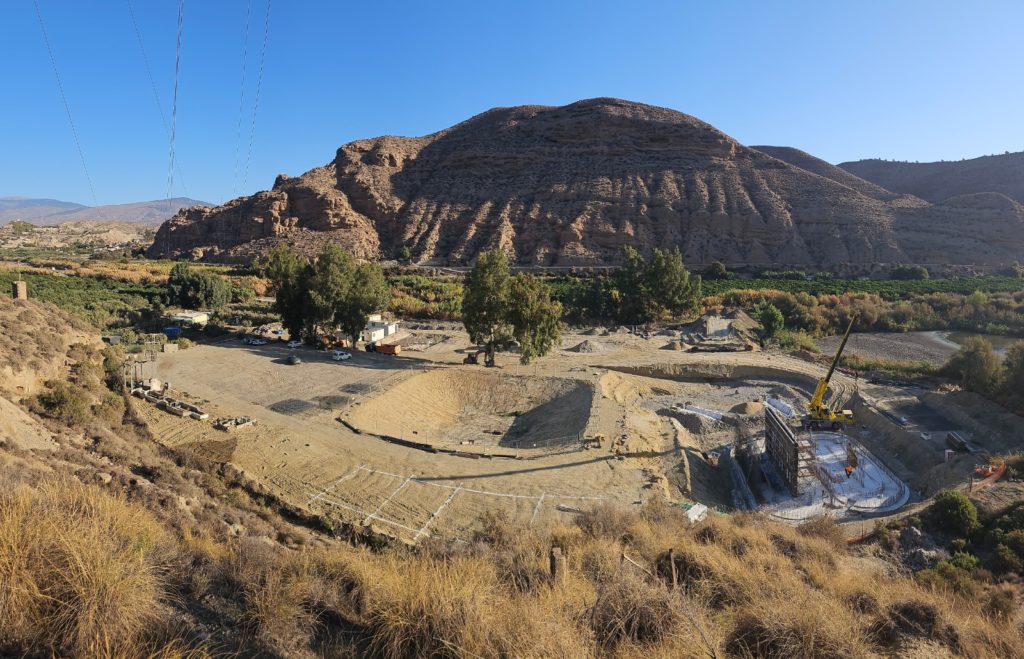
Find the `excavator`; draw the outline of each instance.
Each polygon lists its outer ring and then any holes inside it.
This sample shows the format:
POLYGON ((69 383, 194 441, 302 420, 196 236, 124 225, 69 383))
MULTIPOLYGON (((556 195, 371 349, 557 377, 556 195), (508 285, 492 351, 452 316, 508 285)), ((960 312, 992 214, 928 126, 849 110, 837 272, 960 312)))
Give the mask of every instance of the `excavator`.
POLYGON ((814 431, 826 427, 830 427, 834 430, 838 430, 854 422, 852 411, 848 410, 841 410, 837 412, 824 402, 824 397, 828 389, 829 384, 850 336, 856 317, 855 315, 850 321, 837 352, 825 377, 819 380, 810 401, 808 414, 803 417, 803 426, 814 431))
POLYGON ((488 353, 486 350, 477 350, 474 352, 467 354, 463 361, 463 364, 479 364, 479 357, 484 354, 485 365, 492 368, 495 364, 493 355, 488 353))

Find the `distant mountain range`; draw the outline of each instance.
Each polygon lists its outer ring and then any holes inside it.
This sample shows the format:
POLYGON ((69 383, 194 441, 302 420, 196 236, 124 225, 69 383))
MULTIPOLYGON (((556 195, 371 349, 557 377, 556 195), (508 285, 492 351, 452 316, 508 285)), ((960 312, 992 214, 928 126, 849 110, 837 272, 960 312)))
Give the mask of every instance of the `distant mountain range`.
POLYGON ((1000 193, 1020 203, 1024 203, 1024 151, 963 160, 922 163, 901 162, 872 159, 840 163, 838 167, 860 178, 892 191, 916 196, 933 203, 940 203, 953 196, 978 193, 1000 193))
POLYGON ((116 221, 151 225, 155 226, 174 215, 181 209, 196 206, 211 206, 208 203, 188 198, 177 198, 91 207, 76 203, 44 198, 10 197, 0 197, 0 226, 16 219, 39 225, 53 225, 71 221, 116 221))

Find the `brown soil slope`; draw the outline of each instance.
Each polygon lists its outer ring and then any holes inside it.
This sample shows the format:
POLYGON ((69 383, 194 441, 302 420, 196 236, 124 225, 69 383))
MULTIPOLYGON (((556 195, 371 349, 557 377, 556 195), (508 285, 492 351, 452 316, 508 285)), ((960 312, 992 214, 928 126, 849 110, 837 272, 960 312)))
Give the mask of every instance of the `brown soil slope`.
POLYGON ((467 264, 483 249, 502 248, 521 264, 543 266, 601 265, 617 262, 625 243, 642 249, 679 245, 688 263, 698 265, 717 260, 733 264, 834 268, 840 265, 900 262, 998 264, 1024 257, 1024 208, 978 209, 961 206, 937 207, 865 192, 742 145, 706 123, 677 111, 603 97, 560 107, 525 106, 490 110, 448 129, 422 138, 383 137, 344 144, 332 162, 293 179, 281 174, 270 191, 234 200, 217 208, 189 208, 162 225, 148 256, 246 262, 274 244, 288 242, 309 253, 331 240, 367 259, 394 258, 406 245, 420 264, 467 264))
POLYGON ((892 191, 914 195, 936 204, 954 196, 978 193, 999 193, 1024 204, 1024 152, 1016 152, 957 161, 923 163, 895 162, 873 159, 842 163, 838 167, 856 176, 892 191))
POLYGON ((61 379, 66 371, 68 348, 77 343, 97 345, 98 339, 84 322, 61 311, 57 307, 32 300, 16 301, 6 297, 0 297, 0 394, 15 397, 29 396, 38 392, 45 381, 55 378, 61 379))

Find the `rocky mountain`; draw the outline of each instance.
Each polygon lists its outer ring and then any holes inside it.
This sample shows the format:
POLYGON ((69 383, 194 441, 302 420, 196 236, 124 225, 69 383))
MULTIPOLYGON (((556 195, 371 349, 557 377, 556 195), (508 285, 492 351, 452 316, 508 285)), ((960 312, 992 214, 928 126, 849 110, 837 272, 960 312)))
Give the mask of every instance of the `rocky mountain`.
POLYGON ((333 161, 295 178, 279 175, 272 189, 216 207, 185 209, 160 227, 149 256, 244 263, 276 243, 289 243, 308 253, 333 240, 365 259, 394 258, 406 245, 420 264, 468 265, 480 250, 502 248, 520 264, 542 266, 592 266, 618 262, 623 244, 648 248, 678 246, 692 266, 720 260, 733 265, 827 269, 897 262, 995 264, 1024 258, 1024 207, 1014 203, 969 199, 937 206, 912 196, 890 193, 798 151, 747 148, 704 121, 672 110, 603 97, 559 107, 527 106, 493 109, 438 133, 418 138, 389 136, 352 142, 339 148, 333 161))
POLYGON ((914 195, 933 203, 939 203, 953 196, 978 193, 1000 193, 1020 203, 1024 203, 1024 151, 999 155, 984 156, 967 160, 923 163, 895 162, 873 159, 841 163, 838 167, 860 178, 892 191, 914 195))
POLYGON ((156 225, 170 218, 184 208, 195 206, 210 206, 207 203, 184 197, 112 205, 86 206, 80 204, 49 199, 35 199, 20 197, 1 197, 0 202, 0 224, 16 220, 26 221, 38 225, 55 225, 71 221, 114 221, 156 225))

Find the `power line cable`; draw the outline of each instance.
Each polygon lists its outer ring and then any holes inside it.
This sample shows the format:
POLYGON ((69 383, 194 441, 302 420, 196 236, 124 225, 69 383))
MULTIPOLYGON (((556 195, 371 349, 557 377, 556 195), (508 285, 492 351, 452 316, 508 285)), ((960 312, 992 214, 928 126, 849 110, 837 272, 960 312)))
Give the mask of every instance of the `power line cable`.
POLYGON ((253 149, 256 120, 259 105, 261 86, 264 69, 264 63, 268 39, 269 29, 269 23, 271 8, 271 0, 267 0, 264 28, 264 34, 259 67, 252 118, 247 159, 244 171, 243 182, 243 188, 246 186, 248 173, 253 149))
MULTIPOLYGON (((148 57, 140 31, 138 27, 133 7, 131 0, 127 0, 128 9, 132 25, 138 42, 145 68, 150 84, 154 99, 166 137, 170 138, 170 132, 162 106, 162 102, 159 95, 151 69, 148 57)), ((175 161, 175 169, 185 196, 189 196, 187 186, 180 168, 180 164, 175 161)))
POLYGON ((241 74, 240 95, 236 133, 232 198, 234 198, 237 192, 237 178, 239 163, 239 157, 242 121, 243 115, 245 82, 246 78, 247 50, 250 20, 251 14, 252 0, 248 0, 244 31, 243 46, 243 52, 241 66, 241 74))
POLYGON ((184 0, 179 0, 178 9, 177 31, 175 61, 175 71, 172 104, 172 112, 169 153, 167 197, 168 207, 170 209, 170 199, 173 183, 173 171, 175 155, 176 121, 178 86, 180 70, 180 60, 181 44, 183 20, 184 0))
POLYGON ((92 180, 87 166, 85 157, 64 89, 51 45, 48 36, 40 9, 38 0, 33 0, 34 5, 38 20, 49 56, 59 91, 68 119, 81 162, 90 190, 94 206, 98 205, 92 180))

